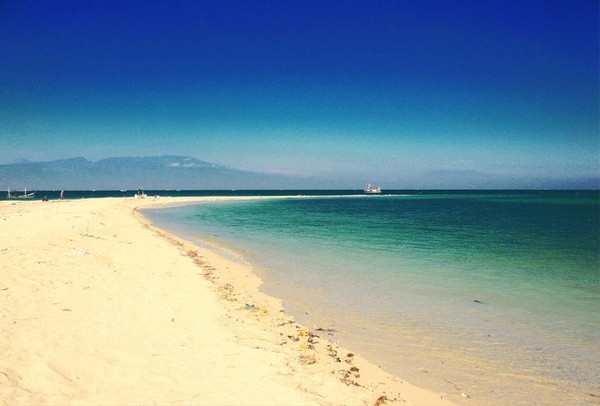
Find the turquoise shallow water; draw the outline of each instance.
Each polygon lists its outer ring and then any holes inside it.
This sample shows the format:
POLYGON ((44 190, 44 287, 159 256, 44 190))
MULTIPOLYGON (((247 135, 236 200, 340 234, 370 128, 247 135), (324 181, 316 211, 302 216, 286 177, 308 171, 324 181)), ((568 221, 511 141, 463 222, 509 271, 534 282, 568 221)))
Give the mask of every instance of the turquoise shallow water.
POLYGON ((407 380, 451 396, 467 392, 477 404, 594 404, 600 397, 600 216, 598 192, 558 192, 482 192, 414 193, 374 196, 334 196, 206 204, 149 211, 149 217, 158 224, 196 242, 218 246, 252 265, 265 282, 264 291, 283 299, 287 310, 308 327, 336 328, 338 332, 332 337, 407 380))

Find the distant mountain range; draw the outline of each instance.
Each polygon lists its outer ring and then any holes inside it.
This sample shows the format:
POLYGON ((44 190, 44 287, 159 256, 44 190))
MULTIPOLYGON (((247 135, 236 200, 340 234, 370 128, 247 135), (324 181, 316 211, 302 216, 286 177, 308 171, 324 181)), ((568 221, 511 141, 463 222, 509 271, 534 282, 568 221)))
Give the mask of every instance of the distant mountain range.
POLYGON ((93 162, 83 158, 75 158, 44 162, 22 162, 6 165, 0 165, 0 189, 10 188, 14 190, 49 190, 56 189, 79 190, 110 190, 143 188, 148 189, 226 190, 231 189, 283 189, 316 188, 324 186, 322 180, 307 177, 274 175, 240 170, 223 166, 189 157, 164 155, 149 157, 122 157, 105 159, 93 162))
POLYGON ((446 189, 469 190, 488 189, 507 190, 512 189, 549 190, 572 189, 570 190, 582 189, 595 190, 600 188, 600 177, 566 177, 562 178, 546 176, 538 176, 495 174, 484 173, 472 170, 437 170, 435 171, 428 171, 419 176, 419 184, 424 185, 423 189, 446 189))
MULTIPOLYGON (((164 155, 148 157, 122 157, 91 161, 84 158, 76 158, 42 162, 20 162, 0 166, 0 191, 9 188, 16 191, 29 190, 117 190, 121 189, 134 190, 140 188, 151 190, 177 189, 188 190, 214 190, 333 189, 358 189, 375 180, 355 178, 321 178, 261 173, 231 168, 185 156, 164 155)), ((474 171, 439 170, 411 175, 399 174, 394 178, 377 180, 377 184, 384 189, 600 189, 600 177, 570 179, 522 177, 483 173, 474 171)))

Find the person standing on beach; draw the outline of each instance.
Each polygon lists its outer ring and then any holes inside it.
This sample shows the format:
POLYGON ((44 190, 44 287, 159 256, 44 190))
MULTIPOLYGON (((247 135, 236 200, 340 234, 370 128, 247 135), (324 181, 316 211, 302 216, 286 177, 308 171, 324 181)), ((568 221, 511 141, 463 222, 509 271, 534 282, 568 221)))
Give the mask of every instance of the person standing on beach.
POLYGON ((64 198, 64 190, 61 190, 60 195, 60 200, 63 200, 64 198))

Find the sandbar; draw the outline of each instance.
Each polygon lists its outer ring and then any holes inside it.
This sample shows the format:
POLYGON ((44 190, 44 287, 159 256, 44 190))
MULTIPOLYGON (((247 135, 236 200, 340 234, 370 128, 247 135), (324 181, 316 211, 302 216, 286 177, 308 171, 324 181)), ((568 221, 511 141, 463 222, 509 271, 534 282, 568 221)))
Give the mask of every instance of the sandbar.
POLYGON ((42 201, 0 201, 0 256, 1 260, 0 301, 0 403, 7 405, 91 404, 248 405, 380 405, 384 404, 445 405, 453 404, 444 395, 416 387, 386 372, 349 350, 337 345, 325 331, 312 331, 298 324, 283 309, 281 302, 260 292, 260 279, 247 267, 183 240, 155 227, 139 213, 139 209, 219 199, 214 197, 139 199, 129 197, 42 201))

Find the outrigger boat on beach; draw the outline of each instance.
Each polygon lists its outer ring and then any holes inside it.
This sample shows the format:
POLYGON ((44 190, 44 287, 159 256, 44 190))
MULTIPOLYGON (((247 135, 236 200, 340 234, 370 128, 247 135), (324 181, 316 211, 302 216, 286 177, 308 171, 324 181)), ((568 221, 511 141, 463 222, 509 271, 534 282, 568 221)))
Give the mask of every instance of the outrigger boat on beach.
POLYGON ((33 192, 27 193, 27 189, 24 189, 24 193, 20 195, 11 194, 10 187, 7 191, 7 198, 10 199, 15 199, 32 198, 35 196, 35 192, 33 192))
POLYGON ((368 184, 366 188, 364 190, 365 193, 370 194, 377 194, 381 193, 381 188, 379 187, 373 186, 370 184, 368 184))

